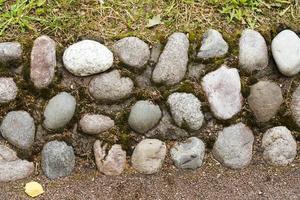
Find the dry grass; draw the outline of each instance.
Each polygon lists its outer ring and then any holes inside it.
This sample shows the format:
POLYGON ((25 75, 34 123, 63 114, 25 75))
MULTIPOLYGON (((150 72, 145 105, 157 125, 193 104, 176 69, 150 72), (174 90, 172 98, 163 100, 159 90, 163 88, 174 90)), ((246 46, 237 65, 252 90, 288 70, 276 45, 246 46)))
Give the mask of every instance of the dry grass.
POLYGON ((154 42, 160 40, 164 40, 166 36, 175 31, 189 32, 191 40, 198 40, 202 32, 210 28, 215 28, 227 34, 231 34, 237 30, 240 30, 250 25, 259 30, 267 31, 276 29, 280 25, 288 26, 297 31, 298 31, 300 23, 300 17, 295 17, 297 14, 295 5, 285 0, 265 1, 259 7, 259 11, 250 14, 246 16, 241 20, 228 21, 228 15, 219 12, 224 8, 224 1, 214 0, 167 0, 163 1, 143 0, 105 0, 103 5, 97 0, 29 0, 25 1, 33 4, 32 6, 17 11, 13 14, 11 5, 22 2, 25 0, 11 1, 7 0, 0 0, 0 6, 2 1, 2 14, 0 14, 0 25, 7 21, 5 14, 10 13, 15 15, 9 15, 8 18, 12 17, 14 22, 7 26, 0 37, 0 41, 6 41, 17 40, 25 44, 29 43, 34 38, 42 34, 47 34, 56 40, 61 47, 66 44, 72 43, 82 37, 86 37, 104 40, 108 43, 116 39, 131 35, 137 36, 149 42, 154 42), (157 15, 160 15, 162 19, 162 24, 152 28, 147 28, 148 20, 157 15), (255 25, 247 22, 255 21, 255 25))

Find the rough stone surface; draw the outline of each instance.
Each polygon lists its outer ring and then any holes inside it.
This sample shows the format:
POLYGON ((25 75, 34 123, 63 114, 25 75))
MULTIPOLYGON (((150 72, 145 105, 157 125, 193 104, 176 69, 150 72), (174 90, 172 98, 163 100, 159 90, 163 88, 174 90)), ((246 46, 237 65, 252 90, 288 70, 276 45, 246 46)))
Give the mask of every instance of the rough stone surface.
POLYGON ((159 121, 162 115, 161 111, 159 106, 154 104, 150 101, 139 101, 135 103, 135 104, 131 109, 130 116, 129 114, 128 122, 131 128, 140 133, 145 133, 154 127, 159 121))
POLYGON ((182 33, 173 33, 168 39, 168 41, 162 53, 159 58, 158 62, 154 70, 152 76, 152 80, 156 83, 161 84, 171 85, 175 84, 179 82, 184 78, 187 68, 188 59, 188 55, 189 41, 186 35, 182 33))
POLYGON ((250 29, 245 29, 242 33, 241 37, 239 41, 239 64, 241 68, 247 72, 252 72, 256 70, 261 70, 268 66, 268 51, 267 46, 265 40, 262 35, 258 32, 250 29))
POLYGON ((154 138, 160 138, 164 140, 166 139, 171 140, 173 140, 181 138, 185 138, 189 136, 189 133, 183 129, 180 128, 173 124, 172 123, 173 120, 171 116, 166 109, 162 109, 163 115, 158 125, 151 130, 149 131, 145 134, 147 137, 154 138))
POLYGON ((6 103, 11 101, 15 99, 17 95, 18 89, 13 79, 14 78, 0 78, 0 103, 6 103))
POLYGON ((102 147, 101 146, 102 143, 98 140, 97 140, 94 145, 94 154, 96 162, 97 167, 99 171, 106 175, 120 175, 123 171, 125 167, 126 161, 126 152, 122 150, 122 149, 121 145, 116 144, 112 146, 107 155, 106 156, 106 152, 107 144, 102 147))
POLYGON ((17 157, 16 152, 9 148, 3 145, 0 145, 0 182, 6 182, 13 181, 25 178, 33 173, 34 169, 34 164, 30 162, 23 160, 21 160, 17 157))
POLYGON ((114 49, 114 53, 118 56, 121 61, 127 65, 132 67, 139 68, 143 67, 148 61, 150 57, 150 51, 149 47, 145 42, 140 39, 136 37, 126 37, 116 42, 113 49, 114 49))
POLYGON ((177 141, 170 151, 171 157, 174 163, 178 168, 189 169, 195 169, 201 166, 202 165, 205 152, 205 144, 199 139, 195 137, 190 137, 192 138, 189 138, 185 141, 180 143, 178 142, 177 141))
POLYGON ((35 136, 35 127, 34 120, 30 115, 30 114, 25 111, 10 111, 5 117, 2 122, 0 129, 2 136, 9 142, 18 148, 26 150, 30 148, 33 144, 35 136))
POLYGON ((131 162, 134 169, 141 173, 148 174, 152 174, 158 172, 161 168, 163 164, 166 154, 166 147, 165 143, 159 140, 155 139, 144 139, 136 146, 134 150, 131 158, 131 162))
POLYGON ((105 101, 115 101, 123 99, 130 96, 132 93, 134 86, 133 82, 130 78, 126 77, 121 77, 121 75, 118 70, 115 70, 110 72, 101 74, 97 76, 92 79, 89 85, 89 92, 91 96, 98 100, 105 101))
POLYGON ((163 45, 159 43, 158 43, 154 45, 153 46, 151 49, 151 53, 149 62, 151 63, 149 64, 155 64, 159 61, 158 60, 163 48, 163 45))
POLYGON ((278 126, 267 130, 262 139, 263 157, 265 161, 272 165, 278 166, 282 166, 286 165, 290 163, 295 159, 297 152, 297 144, 291 133, 286 127, 282 126, 278 126))
POLYGON ((55 130, 61 128, 63 128, 72 118, 75 112, 76 105, 76 101, 74 97, 68 93, 64 92, 62 92, 51 98, 46 107, 44 113, 45 120, 44 121, 44 127, 48 129, 55 130))
POLYGON ((300 126, 300 86, 298 86, 294 92, 292 96, 291 107, 291 108, 293 119, 299 128, 300 126))
POLYGON ((252 150, 253 146, 254 138, 252 131, 246 126, 242 123, 239 123, 223 129, 223 131, 219 132, 218 137, 214 145, 212 153, 216 160, 217 160, 222 164, 227 167, 234 169, 238 169, 246 167, 251 161, 252 157, 252 150))
POLYGON ((297 74, 300 70, 300 38, 293 31, 289 30, 285 30, 281 32, 273 39, 271 46, 273 56, 278 68, 281 73, 287 76, 292 76, 297 74))
POLYGON ((42 153, 42 159, 41 163, 42 169, 44 173, 48 178, 53 179, 70 175, 75 165, 75 157, 74 152, 72 147, 67 145, 65 142, 53 141, 46 143, 43 148, 42 153))
POLYGON ((3 161, 13 161, 18 159, 16 152, 9 148, 5 146, 0 144, 0 162, 3 161))
POLYGON ((237 69, 233 68, 229 68, 223 65, 215 71, 208 73, 202 80, 202 86, 208 99, 211 109, 216 118, 223 119, 230 119, 241 110, 243 98, 242 99, 241 88, 240 77, 237 69))
POLYGON ((144 72, 140 75, 136 76, 136 80, 135 78, 136 83, 139 88, 143 88, 150 87, 151 85, 151 79, 153 68, 151 66, 147 66, 144 72))
POLYGON ((30 77, 36 88, 44 88, 48 86, 52 81, 54 77, 55 73, 56 61, 56 45, 54 41, 50 38, 49 37, 44 35, 45 36, 41 36, 34 41, 33 47, 31 53, 31 70, 30 77))
POLYGON ((223 38, 221 34, 217 31, 213 29, 209 29, 204 35, 200 49, 197 55, 197 57, 203 59, 207 59, 217 57, 221 57, 225 55, 228 51, 229 47, 227 43, 223 38))
POLYGON ((271 118, 275 116, 280 107, 280 106, 283 102, 283 98, 281 89, 276 83, 268 81, 259 81, 259 82, 252 86, 251 85, 250 94, 248 98, 248 103, 258 122, 266 122, 270 120, 271 118))
POLYGON ((22 58, 22 47, 20 43, 16 42, 2 42, 4 43, 0 43, 0 64, 2 64, 6 66, 19 62, 22 58))
POLYGON ((187 125, 189 129, 194 130, 198 130, 201 128, 203 121, 203 117, 204 119, 201 109, 201 103, 198 98, 193 95, 194 94, 182 93, 173 93, 168 97, 167 104, 169 105, 171 112, 173 118, 176 124, 180 127, 186 126, 187 125))
POLYGON ((114 121, 107 116, 103 115, 93 114, 87 114, 83 116, 79 122, 81 129, 84 133, 93 135, 98 134, 99 134, 110 129, 114 126, 114 121))
POLYGON ((72 45, 68 47, 65 51, 63 55, 63 62, 67 70, 73 74, 77 76, 86 76, 96 74, 108 70, 113 64, 113 54, 107 47, 103 45, 98 42, 91 40, 83 40, 72 45))
POLYGON ((189 78, 193 80, 197 80, 201 77, 200 76, 205 74, 205 65, 203 64, 190 64, 188 67, 188 74, 187 72, 188 78, 189 78))

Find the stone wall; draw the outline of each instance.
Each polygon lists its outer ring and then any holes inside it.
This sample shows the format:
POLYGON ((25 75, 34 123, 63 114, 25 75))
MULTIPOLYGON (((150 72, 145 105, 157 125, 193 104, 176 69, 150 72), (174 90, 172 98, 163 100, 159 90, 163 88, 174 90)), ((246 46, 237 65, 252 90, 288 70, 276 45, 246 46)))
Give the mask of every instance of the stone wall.
POLYGON ((124 171, 126 160, 136 171, 146 174, 153 174, 160 170, 168 153, 177 168, 194 169, 201 167, 206 155, 212 153, 213 157, 225 167, 236 169, 247 167, 251 161, 253 151, 261 151, 261 157, 270 165, 281 166, 291 164, 296 156, 298 134, 300 123, 300 88, 297 74, 300 70, 300 38, 291 30, 283 30, 268 44, 260 33, 248 29, 243 31, 239 39, 237 56, 218 31, 210 29, 204 35, 200 46, 194 51, 186 33, 174 33, 168 37, 165 45, 159 44, 150 45, 136 37, 126 37, 109 46, 93 40, 83 40, 71 45, 64 50, 63 55, 58 55, 55 41, 47 36, 41 36, 33 42, 29 67, 24 60, 21 44, 14 42, 0 43, 1 76, 0 81, 1 124, 0 153, 0 181, 10 181, 20 179, 30 175, 34 172, 34 164, 28 160, 40 163, 44 174, 51 179, 70 175, 78 159, 87 159, 92 157, 99 171, 107 175, 119 175, 124 171))

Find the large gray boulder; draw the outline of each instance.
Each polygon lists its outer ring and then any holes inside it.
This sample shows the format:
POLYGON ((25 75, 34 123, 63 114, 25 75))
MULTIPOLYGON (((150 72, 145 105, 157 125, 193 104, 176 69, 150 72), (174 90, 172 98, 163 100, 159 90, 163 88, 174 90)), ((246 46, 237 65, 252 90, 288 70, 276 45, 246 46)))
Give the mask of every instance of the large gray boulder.
POLYGON ((218 119, 222 119, 226 120, 231 118, 241 110, 243 98, 241 92, 241 86, 240 77, 237 69, 233 68, 229 68, 224 65, 218 69, 214 71, 209 73, 203 78, 201 83, 208 100, 211 109, 213 113, 218 119))
POLYGON ((25 178, 31 175, 34 171, 34 164, 25 160, 21 160, 17 157, 16 152, 9 148, 3 145, 0 145, 0 182, 6 182, 13 181, 25 178))
POLYGON ((291 106, 292 116, 295 122, 298 126, 299 128, 300 126, 300 85, 299 85, 294 92, 292 96, 291 106))
POLYGON ((213 29, 209 29, 204 35, 200 49, 197 55, 197 57, 203 59, 207 59, 217 57, 221 57, 225 55, 228 51, 229 47, 227 43, 223 38, 221 34, 217 31, 213 29))
POLYGON ((46 106, 44 113, 44 119, 45 117, 44 124, 43 122, 45 128, 52 130, 54 130, 62 128, 71 120, 75 112, 76 106, 76 100, 71 94, 64 92, 62 92, 51 98, 46 106))
POLYGON ((204 118, 201 109, 201 103, 198 98, 193 95, 194 94, 182 93, 173 93, 168 97, 167 104, 169 105, 171 112, 173 118, 176 124, 180 127, 184 126, 182 125, 187 125, 189 129, 194 130, 198 130, 201 128, 203 121, 204 118))
POLYGON ((126 163, 126 152, 122 149, 121 145, 116 144, 111 147, 111 148, 106 155, 106 151, 107 147, 106 143, 102 148, 102 141, 101 143, 98 139, 94 144, 94 154, 97 167, 99 171, 106 175, 120 175, 123 171, 125 167, 126 163))
POLYGON ((0 78, 0 103, 6 103, 11 101, 15 99, 17 95, 18 89, 13 79, 14 78, 8 78, 2 77, 4 78, 0 78))
POLYGON ((161 111, 159 106, 154 104, 150 101, 141 101, 143 100, 136 102, 134 106, 131 109, 130 116, 129 114, 128 122, 131 128, 136 131, 140 133, 145 133, 154 127, 159 121, 162 115, 161 111))
POLYGON ((290 163, 295 159, 297 152, 297 144, 291 133, 286 127, 282 126, 278 126, 267 130, 262 139, 263 157, 266 162, 272 165, 278 166, 282 166, 286 165, 290 163))
POLYGON ((300 39, 295 32, 294 32, 290 30, 285 30, 281 32, 273 39, 271 46, 273 56, 278 68, 281 73, 287 76, 292 76, 297 74, 300 70, 300 39))
POLYGON ((134 87, 133 81, 128 77, 121 77, 121 73, 117 70, 115 70, 110 72, 101 74, 94 77, 89 84, 89 92, 93 98, 97 100, 110 102, 113 101, 117 101, 128 97, 132 94, 134 87))
POLYGON ((139 68, 143 67, 148 61, 150 57, 150 51, 149 47, 145 42, 140 39, 136 37, 127 37, 117 41, 114 45, 113 50, 115 54, 121 61, 127 65, 132 67, 139 68))
POLYGON ((251 85, 250 94, 248 98, 247 98, 250 108, 254 114, 258 122, 266 122, 270 120, 271 118, 275 116, 280 107, 280 106, 283 102, 283 98, 281 89, 276 83, 269 81, 260 81, 252 86, 251 85))
POLYGON ((103 72, 107 70, 112 67, 113 63, 113 54, 107 47, 103 45, 98 42, 91 40, 83 40, 72 45, 68 47, 65 51, 63 55, 63 61, 64 65, 68 71, 77 76, 87 76, 103 72))
POLYGON ((199 139, 195 137, 191 137, 186 140, 187 141, 181 142, 176 142, 170 151, 171 157, 176 167, 184 169, 195 169, 201 166, 203 162, 205 151, 205 144, 199 139))
POLYGON ((65 142, 53 141, 51 141, 44 145, 42 152, 42 158, 41 163, 42 169, 44 173, 48 178, 53 179, 70 175, 75 165, 75 155, 72 147, 67 145, 65 142))
POLYGON ((9 64, 14 64, 19 62, 22 58, 22 47, 20 43, 16 42, 2 42, 4 43, 0 43, 0 64, 7 66, 11 65, 9 64))
POLYGON ((144 139, 136 146, 134 150, 131 158, 131 162, 134 169, 141 173, 146 174, 152 174, 158 172, 161 168, 164 162, 164 161, 166 154, 166 147, 165 143, 160 141, 161 140, 153 139, 144 139))
POLYGON ((52 81, 54 77, 55 73, 56 61, 56 46, 55 41, 50 38, 50 37, 44 35, 39 37, 34 41, 33 47, 31 53, 31 65, 30 63, 31 68, 30 77, 36 88, 44 88, 48 86, 52 81))
POLYGON ((34 142, 35 134, 35 127, 34 120, 30 115, 30 114, 25 111, 10 111, 5 117, 2 122, 0 129, 2 136, 9 142, 15 146, 21 149, 27 150, 30 149, 34 142))
POLYGON ((242 123, 237 123, 239 124, 232 125, 228 127, 223 129, 223 131, 219 132, 218 137, 213 147, 213 151, 212 152, 215 159, 225 166, 234 169, 238 169, 246 167, 251 161, 254 138, 252 131, 246 126, 242 123))
POLYGON ((188 57, 189 41, 187 37, 184 33, 173 33, 168 39, 168 41, 162 53, 159 58, 158 62, 154 70, 152 75, 152 79, 155 83, 160 84, 172 85, 177 83, 181 81, 184 77, 187 69, 188 57))
POLYGON ((81 119, 80 118, 79 125, 82 131, 87 134, 94 135, 99 134, 112 128, 113 126, 114 128, 114 121, 110 118, 108 116, 97 114, 85 114, 81 119))
POLYGON ((241 68, 245 71, 250 73, 256 70, 261 70, 268 66, 268 50, 266 42, 262 35, 258 32, 250 29, 245 29, 242 33, 241 37, 239 41, 239 64, 241 68))

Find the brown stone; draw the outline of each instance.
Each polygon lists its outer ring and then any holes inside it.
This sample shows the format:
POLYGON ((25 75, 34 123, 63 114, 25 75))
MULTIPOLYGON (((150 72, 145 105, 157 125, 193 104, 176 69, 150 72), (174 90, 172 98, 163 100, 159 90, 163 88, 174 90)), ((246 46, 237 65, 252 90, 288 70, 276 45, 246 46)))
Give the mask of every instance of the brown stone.
POLYGON ((31 54, 31 71, 30 76, 36 88, 44 88, 48 86, 52 81, 54 77, 56 64, 56 49, 55 51, 56 46, 55 42, 50 38, 47 36, 41 36, 35 40, 34 43, 31 54))

